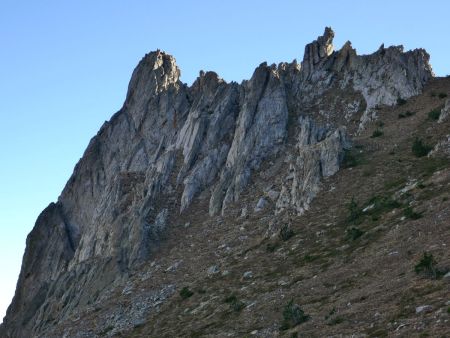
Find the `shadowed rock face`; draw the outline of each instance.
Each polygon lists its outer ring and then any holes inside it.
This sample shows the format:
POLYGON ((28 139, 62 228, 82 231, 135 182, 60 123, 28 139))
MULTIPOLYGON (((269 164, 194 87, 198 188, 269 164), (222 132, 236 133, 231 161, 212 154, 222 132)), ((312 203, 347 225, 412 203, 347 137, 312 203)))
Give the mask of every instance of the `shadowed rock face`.
POLYGON ((358 56, 348 41, 340 51, 333 51, 332 42, 335 33, 327 27, 324 35, 306 46, 303 62, 283 63, 277 66, 264 63, 257 68, 249 81, 226 83, 213 72, 202 72, 190 88, 179 80, 180 72, 173 57, 158 50, 145 56, 134 70, 123 107, 105 124, 91 141, 59 198, 42 212, 29 236, 15 296, 0 331, 4 336, 19 337, 40 336, 53 325, 87 304, 92 296, 117 279, 126 278, 128 270, 148 258, 164 236, 171 217, 187 211, 200 194, 209 197, 209 214, 216 215, 232 209, 258 169, 267 159, 280 159, 287 167, 276 203, 275 213, 290 212, 300 214, 306 211, 320 187, 320 179, 338 172, 344 149, 350 147, 350 136, 376 115, 374 108, 381 104, 393 105, 398 98, 406 98, 420 93, 424 84, 433 76, 427 52, 420 49, 404 53, 401 47, 381 48, 372 55, 358 56))

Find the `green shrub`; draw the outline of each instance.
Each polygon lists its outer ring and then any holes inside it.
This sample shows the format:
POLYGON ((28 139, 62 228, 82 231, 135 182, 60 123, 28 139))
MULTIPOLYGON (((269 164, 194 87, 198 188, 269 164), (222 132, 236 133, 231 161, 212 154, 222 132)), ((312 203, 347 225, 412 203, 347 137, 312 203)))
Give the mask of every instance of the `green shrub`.
POLYGON ((290 227, 289 224, 284 224, 281 228, 279 233, 279 237, 282 241, 286 241, 293 237, 295 233, 294 232, 290 227))
POLYGON ((440 109, 435 109, 431 111, 428 114, 428 118, 431 120, 437 121, 439 118, 441 113, 440 109))
POLYGON ((405 177, 400 177, 402 178, 396 178, 386 182, 384 185, 384 188, 388 190, 390 189, 397 188, 400 186, 404 185, 407 181, 405 177))
POLYGON ((273 252, 278 248, 279 244, 277 243, 267 243, 266 247, 266 251, 269 252, 273 252))
POLYGON ((305 322, 310 319, 310 316, 305 314, 304 312, 298 304, 294 304, 293 300, 292 300, 284 307, 283 312, 283 320, 282 324, 280 328, 282 330, 286 330, 294 327, 300 324, 305 322))
POLYGON ((232 303, 236 301, 237 301, 237 296, 233 294, 229 296, 224 299, 224 302, 227 303, 232 303))
POLYGON ((355 240, 362 236, 364 233, 363 231, 358 228, 355 227, 351 227, 353 228, 347 229, 347 237, 352 240, 355 240))
POLYGON ((348 168, 355 167, 362 164, 364 162, 361 154, 358 152, 354 150, 345 150, 344 153, 342 163, 342 167, 344 168, 348 168))
MULTIPOLYGON (((364 205, 368 207, 364 209, 358 205, 358 204, 353 197, 348 206, 348 210, 347 223, 354 225, 358 225, 362 223, 366 217, 371 217, 373 221, 378 221, 381 215, 394 209, 402 207, 402 204, 396 200, 388 196, 374 196, 368 201, 364 205)), ((358 234, 357 228, 352 229, 346 231, 351 232, 349 236, 350 238, 355 239, 359 237, 362 233, 358 234)), ((395 182, 395 186, 402 183, 395 182)))
POLYGON ((320 258, 320 256, 316 255, 307 254, 303 256, 303 260, 305 263, 309 263, 314 261, 320 258))
POLYGON ((418 219, 419 219, 423 216, 419 213, 416 212, 409 206, 404 209, 404 216, 409 219, 415 220, 418 219))
POLYGON ((374 130, 372 135, 371 138, 374 138, 379 137, 383 135, 383 132, 379 129, 378 128, 374 130))
POLYGON ((335 314, 336 314, 336 309, 334 306, 327 315, 325 315, 324 319, 327 320, 335 314))
POLYGON ((435 172, 449 167, 450 165, 450 159, 445 157, 431 157, 426 159, 426 161, 421 161, 416 164, 416 166, 424 176, 429 176, 433 174, 435 172))
POLYGON ((231 306, 232 310, 236 312, 240 312, 241 310, 245 308, 246 304, 241 301, 238 300, 238 301, 231 304, 231 306))
POLYGON ((245 309, 245 303, 244 303, 237 298, 236 295, 233 294, 229 296, 223 301, 228 304, 229 304, 231 309, 236 312, 240 312, 244 307, 245 309))
POLYGON ((424 143, 421 139, 417 138, 414 141, 411 149, 413 153, 416 157, 422 157, 427 155, 432 149, 432 147, 424 143))
POLYGON ((441 100, 442 99, 447 97, 447 94, 442 92, 441 93, 440 92, 438 96, 441 100))
POLYGON ((347 218, 348 222, 355 224, 360 224, 361 222, 361 218, 363 215, 361 208, 358 205, 353 196, 348 206, 348 208, 349 214, 347 218))
POLYGON ((430 96, 432 97, 436 97, 437 95, 437 93, 433 91, 434 92, 431 92, 430 96))
POLYGON ((398 106, 406 104, 407 101, 404 99, 399 97, 397 100, 397 105, 400 105, 398 106))
POLYGON ((193 292, 187 287, 183 287, 179 294, 180 294, 180 295, 183 300, 191 297, 194 293, 195 292, 193 292))
POLYGON ((375 206, 367 213, 372 214, 379 214, 390 211, 394 209, 399 208, 401 207, 401 203, 395 200, 390 197, 380 196, 375 196, 370 199, 368 203, 369 205, 373 204, 375 206))
POLYGON ((338 317, 332 319, 328 324, 330 326, 337 325, 343 322, 344 322, 344 318, 339 316, 336 316, 338 317))
POLYGON ((437 277, 438 271, 436 268, 437 262, 434 257, 432 253, 424 252, 423 255, 418 264, 415 265, 415 271, 417 274, 424 273, 435 278, 437 277))

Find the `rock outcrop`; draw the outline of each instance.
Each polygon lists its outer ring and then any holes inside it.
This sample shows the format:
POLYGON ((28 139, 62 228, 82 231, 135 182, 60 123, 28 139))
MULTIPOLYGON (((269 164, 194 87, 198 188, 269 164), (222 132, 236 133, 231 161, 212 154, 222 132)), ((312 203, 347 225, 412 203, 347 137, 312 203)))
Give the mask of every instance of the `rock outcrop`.
POLYGON ((300 118, 299 123, 301 127, 300 131, 297 137, 296 150, 295 155, 289 159, 289 171, 284 180, 282 187, 281 194, 276 203, 276 212, 279 213, 289 208, 293 208, 297 214, 302 214, 308 209, 311 202, 319 190, 321 178, 330 176, 336 173, 339 169, 343 156, 345 150, 350 148, 350 142, 347 136, 345 127, 340 127, 334 130, 329 130, 317 127, 310 118, 300 118))
POLYGON ((332 44, 334 36, 334 33, 332 29, 326 26, 325 31, 323 36, 319 36, 318 39, 307 45, 306 44, 302 66, 302 75, 304 79, 310 79, 317 71, 320 67, 321 62, 325 61, 333 52, 334 48, 332 44))
POLYGON ((447 120, 449 115, 450 115, 450 99, 447 99, 445 102, 444 106, 441 110, 438 121, 438 123, 442 123, 446 121, 447 120))
POLYGON ((424 84, 433 76, 427 52, 421 49, 404 53, 401 47, 381 48, 372 55, 359 56, 348 41, 339 51, 333 51, 334 31, 326 27, 324 35, 305 47, 304 61, 274 65, 260 64, 249 81, 227 83, 214 72, 202 72, 190 88, 179 80, 180 72, 173 57, 161 51, 152 52, 143 58, 133 73, 124 105, 100 130, 92 140, 56 203, 50 204, 39 217, 27 240, 27 246, 15 296, 1 327, 3 335, 9 337, 45 336, 60 321, 86 306, 92 298, 115 280, 126 277, 129 270, 145 261, 156 250, 173 223, 187 212, 198 196, 203 195, 209 199, 209 215, 219 215, 230 211, 251 182, 254 172, 270 159, 282 159, 280 193, 273 194, 275 208, 265 207, 263 211, 304 213, 320 188, 321 179, 337 173, 345 150, 351 146, 350 136, 376 116, 374 108, 382 104, 393 105, 400 98, 406 98, 420 93, 424 84))

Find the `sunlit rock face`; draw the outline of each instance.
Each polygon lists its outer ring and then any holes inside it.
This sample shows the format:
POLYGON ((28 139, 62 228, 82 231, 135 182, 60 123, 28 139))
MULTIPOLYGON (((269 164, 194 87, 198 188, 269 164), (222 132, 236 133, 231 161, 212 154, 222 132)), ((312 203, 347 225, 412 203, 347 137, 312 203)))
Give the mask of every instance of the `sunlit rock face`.
POLYGON ((201 194, 209 200, 204 212, 212 216, 224 214, 235 208, 240 196, 251 184, 252 178, 269 159, 281 163, 281 183, 273 189, 274 213, 290 212, 300 214, 306 212, 320 188, 321 179, 333 175, 339 170, 344 150, 351 147, 351 135, 362 130, 367 122, 376 117, 376 106, 385 104, 390 105, 421 92, 423 85, 433 76, 427 53, 421 49, 404 52, 402 47, 381 48, 373 54, 359 56, 348 41, 338 52, 333 49, 334 32, 328 27, 322 36, 306 46, 303 61, 274 65, 260 64, 249 81, 227 83, 214 72, 202 72, 190 87, 180 81, 180 72, 173 57, 161 51, 148 53, 134 70, 123 107, 106 122, 92 139, 56 203, 52 203, 42 212, 29 236, 15 296, 0 331, 6 337, 46 336, 52 326, 87 305, 90 299, 116 280, 127 276, 127 272, 150 257, 167 234, 167 228, 174 217, 182 218, 201 194))

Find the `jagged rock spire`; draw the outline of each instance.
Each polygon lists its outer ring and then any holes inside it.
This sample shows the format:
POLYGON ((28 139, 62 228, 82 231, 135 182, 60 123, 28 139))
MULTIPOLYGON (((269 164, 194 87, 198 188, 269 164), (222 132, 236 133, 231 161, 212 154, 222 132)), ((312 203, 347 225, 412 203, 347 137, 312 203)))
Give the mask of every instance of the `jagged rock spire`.
POLYGON ((325 58, 332 54, 334 49, 332 44, 334 36, 334 31, 330 27, 326 27, 323 35, 318 37, 316 40, 310 43, 305 46, 305 51, 303 60, 302 65, 302 72, 307 79, 311 73, 314 69, 316 65, 320 63, 325 58))
POLYGON ((179 81, 180 75, 180 71, 177 65, 174 57, 162 51, 159 50, 152 52, 145 55, 136 68, 133 73, 129 84, 127 96, 127 102, 137 96, 140 98, 144 95, 154 95, 167 89, 171 84, 175 84, 179 81))

